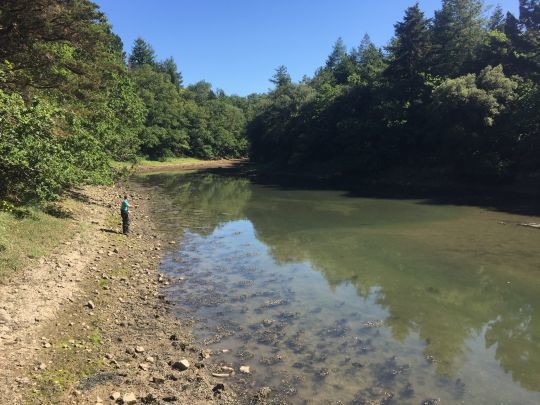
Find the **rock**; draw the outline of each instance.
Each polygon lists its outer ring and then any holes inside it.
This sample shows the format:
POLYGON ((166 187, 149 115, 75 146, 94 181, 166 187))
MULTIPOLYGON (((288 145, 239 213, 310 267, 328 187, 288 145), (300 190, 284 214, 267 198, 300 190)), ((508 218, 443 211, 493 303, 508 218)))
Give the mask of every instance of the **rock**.
POLYGON ((212 373, 212 376, 219 378, 225 378, 230 377, 230 374, 226 373, 212 373))
POLYGON ((138 353, 143 353, 145 351, 144 347, 140 346, 138 346, 135 348, 135 352, 138 353))
POLYGON ((221 369, 223 371, 229 373, 234 373, 234 369, 230 367, 226 366, 222 366, 221 369))
POLYGON ((88 301, 86 305, 88 308, 93 309, 95 308, 95 304, 91 301, 88 301))
POLYGON ((146 362, 153 363, 155 362, 155 358, 151 356, 147 356, 145 359, 146 362))
POLYGON ((147 394, 145 397, 141 398, 141 402, 148 404, 157 403, 157 399, 154 395, 150 393, 151 394, 147 394))
POLYGON ((212 389, 212 390, 214 393, 214 395, 218 395, 219 394, 223 391, 225 390, 225 385, 222 383, 217 383, 212 389))
POLYGON ((113 392, 110 396, 111 399, 115 401, 119 400, 121 396, 120 392, 116 391, 117 392, 113 392))
POLYGON ((139 368, 144 371, 148 371, 149 367, 149 365, 145 363, 141 363, 140 365, 139 363, 139 368))
POLYGON ((114 247, 113 252, 118 254, 119 252, 119 251, 116 247, 115 249, 114 247))
POLYGON ((11 317, 6 310, 2 309, 0 309, 0 324, 6 324, 12 321, 12 319, 11 317))
POLYGON ((261 387, 257 392, 256 397, 260 399, 265 398, 267 398, 271 393, 271 388, 269 387, 261 387))
POLYGON ((41 370, 45 370, 47 367, 48 366, 44 363, 42 363, 39 365, 39 369, 41 370))
POLYGON ((130 392, 131 393, 127 393, 123 396, 122 400, 124 404, 129 404, 134 403, 138 400, 137 399, 134 393, 130 392))
POLYGON ((240 368, 240 372, 242 373, 249 374, 250 372, 250 367, 248 366, 241 366, 240 368))
POLYGON ((538 223, 522 223, 518 225, 528 227, 539 229, 540 229, 540 224, 538 223))
POLYGON ((190 364, 188 360, 186 359, 182 359, 182 360, 175 362, 171 365, 173 369, 181 371, 183 371, 187 370, 190 366, 190 364))
POLYGON ((156 384, 163 384, 165 381, 165 379, 161 377, 157 376, 153 376, 151 381, 156 384))
POLYGON ((200 358, 203 359, 208 359, 210 356, 210 352, 205 350, 200 353, 200 358))

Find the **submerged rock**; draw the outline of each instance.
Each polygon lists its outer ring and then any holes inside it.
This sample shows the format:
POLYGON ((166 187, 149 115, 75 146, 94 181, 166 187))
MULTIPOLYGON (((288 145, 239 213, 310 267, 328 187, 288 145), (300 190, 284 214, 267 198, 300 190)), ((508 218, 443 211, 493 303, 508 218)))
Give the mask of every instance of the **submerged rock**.
POLYGON ((241 366, 239 370, 240 370, 241 373, 249 374, 250 372, 250 367, 248 366, 241 366))

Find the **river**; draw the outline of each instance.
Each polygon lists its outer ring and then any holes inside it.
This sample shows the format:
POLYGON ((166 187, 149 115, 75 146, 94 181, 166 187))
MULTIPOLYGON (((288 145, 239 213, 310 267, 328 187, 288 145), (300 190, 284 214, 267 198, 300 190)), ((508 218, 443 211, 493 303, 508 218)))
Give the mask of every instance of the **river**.
POLYGON ((160 230, 179 243, 167 247, 160 270, 174 279, 166 291, 180 317, 195 319, 194 336, 214 350, 214 360, 236 368, 250 366, 250 374, 237 373, 229 381, 249 397, 260 386, 270 386, 274 400, 292 404, 357 403, 415 404, 456 403, 479 404, 540 404, 540 230, 517 225, 523 222, 540 221, 532 207, 518 199, 501 205, 487 197, 480 202, 453 197, 372 192, 360 189, 354 192, 326 186, 298 187, 219 170, 143 175, 137 180, 153 187, 162 198, 156 209, 160 230))

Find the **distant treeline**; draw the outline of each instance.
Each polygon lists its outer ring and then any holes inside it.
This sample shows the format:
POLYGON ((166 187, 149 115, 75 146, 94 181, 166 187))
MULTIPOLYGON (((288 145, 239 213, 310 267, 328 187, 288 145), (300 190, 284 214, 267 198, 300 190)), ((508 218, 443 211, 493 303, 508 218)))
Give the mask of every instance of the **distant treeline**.
POLYGON ((84 183, 103 183, 111 180, 110 160, 129 160, 140 156, 159 159, 175 156, 191 156, 208 159, 245 156, 247 152, 245 129, 249 107, 249 98, 228 97, 221 91, 214 92, 211 85, 203 81, 183 88, 181 75, 173 59, 157 61, 151 46, 138 38, 129 57, 124 54, 121 39, 113 33, 105 15, 89 0, 1 0, 0 5, 0 201, 8 204, 53 199, 69 186, 84 183))
POLYGON ((503 12, 499 6, 487 12, 482 0, 443 0, 441 9, 436 11, 433 19, 426 18, 417 4, 407 9, 403 20, 395 24, 395 35, 384 49, 377 48, 366 35, 358 47, 348 51, 340 38, 325 63, 312 77, 293 84, 285 67, 279 67, 272 81, 276 87, 263 98, 258 113, 248 126, 252 159, 285 167, 357 175, 425 175, 472 181, 511 181, 524 176, 529 182, 540 177, 540 0, 519 0, 519 17, 503 12))

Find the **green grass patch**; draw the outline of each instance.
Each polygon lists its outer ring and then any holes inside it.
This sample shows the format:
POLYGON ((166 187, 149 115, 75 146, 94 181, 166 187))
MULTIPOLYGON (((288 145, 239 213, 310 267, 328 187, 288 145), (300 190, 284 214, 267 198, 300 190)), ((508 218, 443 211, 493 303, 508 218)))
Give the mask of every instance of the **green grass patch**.
POLYGON ((30 260, 42 257, 50 253, 61 241, 66 239, 74 232, 76 225, 68 219, 46 213, 36 208, 28 208, 26 215, 22 216, 9 212, 0 212, 0 282, 25 267, 30 260))
POLYGON ((102 337, 101 332, 97 329, 95 330, 94 330, 92 334, 88 336, 88 339, 92 344, 97 345, 101 345, 102 343, 102 337))
POLYGON ((143 166, 154 167, 152 166, 160 167, 173 166, 181 164, 185 164, 202 162, 205 160, 189 157, 179 157, 175 158, 169 158, 162 161, 157 160, 153 160, 143 159, 137 161, 137 163, 129 162, 123 162, 115 161, 111 162, 112 167, 116 169, 129 169, 138 166, 143 166))

